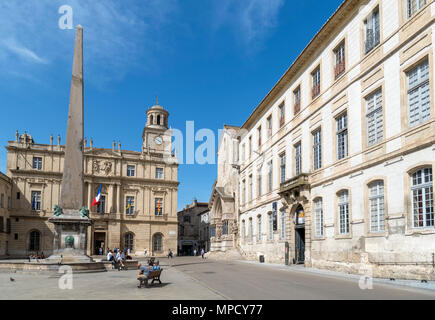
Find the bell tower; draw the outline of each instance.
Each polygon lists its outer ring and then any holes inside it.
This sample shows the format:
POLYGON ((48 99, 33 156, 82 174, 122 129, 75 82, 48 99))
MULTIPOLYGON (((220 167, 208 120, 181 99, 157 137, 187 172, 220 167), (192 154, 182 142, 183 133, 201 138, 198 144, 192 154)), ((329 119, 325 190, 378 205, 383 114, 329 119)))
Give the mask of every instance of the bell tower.
POLYGON ((166 146, 171 143, 171 135, 168 129, 168 124, 169 112, 162 107, 164 106, 160 106, 157 99, 156 105, 153 106, 146 111, 147 121, 143 133, 143 150, 162 152, 164 151, 166 146))

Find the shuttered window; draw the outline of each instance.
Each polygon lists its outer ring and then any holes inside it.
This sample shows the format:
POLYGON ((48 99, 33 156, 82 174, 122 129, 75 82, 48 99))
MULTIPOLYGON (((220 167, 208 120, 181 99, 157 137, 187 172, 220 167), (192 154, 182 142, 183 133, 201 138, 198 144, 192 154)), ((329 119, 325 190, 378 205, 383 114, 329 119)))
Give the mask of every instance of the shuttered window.
POLYGON ((428 61, 425 61, 407 73, 408 83, 408 94, 409 116, 409 128, 425 122, 429 120, 430 116, 430 91, 429 70, 429 66, 428 61))
POLYGON ((434 210, 433 189, 433 185, 432 168, 424 168, 413 173, 411 179, 412 185, 411 189, 412 195, 412 204, 413 220, 413 224, 415 228, 429 227, 434 227, 434 210))
POLYGON ((262 224, 261 217, 262 216, 258 216, 257 219, 258 219, 257 222, 258 226, 257 235, 257 240, 260 242, 262 239, 262 227, 261 222, 262 224))
POLYGON ((383 119, 382 102, 383 104, 382 90, 380 89, 366 99, 366 111, 367 133, 367 145, 370 146, 382 141, 383 137, 383 119))
POLYGON ((271 160, 269 163, 268 180, 268 192, 272 192, 273 186, 273 164, 271 160))
POLYGON ((295 175, 297 175, 301 174, 301 143, 298 143, 295 147, 295 175))
POLYGON ((262 194, 262 174, 261 169, 258 169, 257 174, 257 182, 258 186, 257 187, 258 192, 258 196, 259 198, 262 194))
POLYGON ((253 199, 253 182, 252 175, 250 175, 249 178, 249 201, 252 201, 253 199))
POLYGON ((294 92, 294 114, 296 114, 300 111, 301 103, 301 90, 300 85, 294 92))
POLYGON ((337 79, 344 73, 346 68, 345 63, 345 43, 344 41, 334 50, 335 58, 335 79, 337 79))
POLYGON ((376 9, 376 10, 371 13, 369 17, 365 20, 366 33, 365 48, 365 52, 367 53, 369 52, 380 43, 380 29, 379 8, 376 9))
POLYGON ((249 236, 250 238, 249 237, 251 244, 253 241, 253 221, 251 217, 249 220, 249 236))
POLYGON ((343 191, 338 194, 338 198, 339 220, 339 233, 342 234, 349 234, 350 229, 349 216, 349 204, 348 191, 343 191))
POLYGON ((337 129, 337 159, 339 160, 344 158, 348 156, 348 141, 347 120, 347 114, 345 114, 336 119, 337 129))
POLYGON ((320 129, 313 133, 313 146, 314 170, 320 169, 322 166, 321 147, 321 131, 320 129))
POLYGON ((384 185, 383 181, 376 181, 369 185, 369 195, 370 217, 370 232, 374 233, 381 232, 385 232, 385 214, 384 191, 384 185))
POLYGON ((314 202, 315 214, 315 233, 316 237, 322 237, 323 235, 323 216, 322 201, 321 197, 314 202))
POLYGON ((312 97, 313 99, 317 97, 320 93, 320 67, 318 67, 312 74, 312 97))
POLYGON ((406 0, 407 2, 407 17, 409 18, 411 17, 426 4, 426 0, 406 0))
POLYGON ((281 214, 281 238, 283 241, 286 237, 286 226, 285 211, 282 211, 281 214))
POLYGON ((285 153, 284 153, 280 155, 280 177, 281 183, 284 183, 286 178, 286 157, 285 153))

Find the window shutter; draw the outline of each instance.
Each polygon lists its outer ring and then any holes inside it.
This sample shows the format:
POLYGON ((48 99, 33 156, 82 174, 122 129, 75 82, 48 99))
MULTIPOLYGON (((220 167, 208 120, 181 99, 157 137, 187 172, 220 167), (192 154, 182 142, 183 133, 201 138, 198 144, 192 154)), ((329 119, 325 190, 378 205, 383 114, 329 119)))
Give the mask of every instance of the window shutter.
POLYGON ((373 15, 374 33, 374 41, 373 46, 377 45, 380 41, 380 30, 379 11, 376 11, 373 15))
POLYGON ((408 73, 408 91, 409 113, 409 126, 411 127, 423 122, 427 121, 430 117, 430 93, 429 70, 428 62, 426 61, 415 68, 408 73))

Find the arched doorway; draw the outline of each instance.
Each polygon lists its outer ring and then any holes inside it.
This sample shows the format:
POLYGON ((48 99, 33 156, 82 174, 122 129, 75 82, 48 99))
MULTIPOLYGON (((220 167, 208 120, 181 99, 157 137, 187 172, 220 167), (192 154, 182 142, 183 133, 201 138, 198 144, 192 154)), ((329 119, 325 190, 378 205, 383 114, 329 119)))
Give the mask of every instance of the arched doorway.
POLYGON ((163 253, 163 238, 162 234, 158 233, 155 233, 153 237, 153 254, 158 253, 163 253))
POLYGON ((41 249, 40 246, 40 237, 41 239, 40 233, 38 230, 34 230, 30 232, 29 236, 29 240, 28 247, 29 251, 34 252, 36 251, 37 252, 41 249))
POLYGON ((294 264, 304 264, 305 260, 305 212, 303 206, 299 204, 294 214, 295 237, 295 253, 294 264))
POLYGON ((134 246, 134 234, 130 232, 129 232, 125 234, 124 242, 124 246, 129 252, 133 252, 134 246))

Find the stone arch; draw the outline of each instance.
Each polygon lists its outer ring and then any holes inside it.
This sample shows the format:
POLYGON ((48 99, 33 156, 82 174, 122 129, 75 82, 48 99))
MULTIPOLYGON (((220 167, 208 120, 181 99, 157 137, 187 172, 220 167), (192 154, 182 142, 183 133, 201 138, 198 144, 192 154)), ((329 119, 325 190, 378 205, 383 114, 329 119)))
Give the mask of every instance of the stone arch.
POLYGON ((37 229, 33 229, 29 231, 27 237, 27 247, 28 251, 33 252, 37 252, 42 250, 42 232, 37 229))
POLYGON ((133 232, 129 231, 129 232, 124 233, 123 242, 124 240, 124 245, 123 247, 127 249, 130 249, 130 252, 133 252, 135 247, 135 235, 133 232))
POLYGON ((152 238, 152 252, 155 253, 162 253, 164 250, 163 245, 163 241, 164 237, 162 233, 158 232, 154 234, 152 238))
POLYGON ((222 210, 223 212, 222 205, 222 201, 219 196, 216 200, 214 210, 214 218, 219 219, 223 218, 222 217, 222 210))

